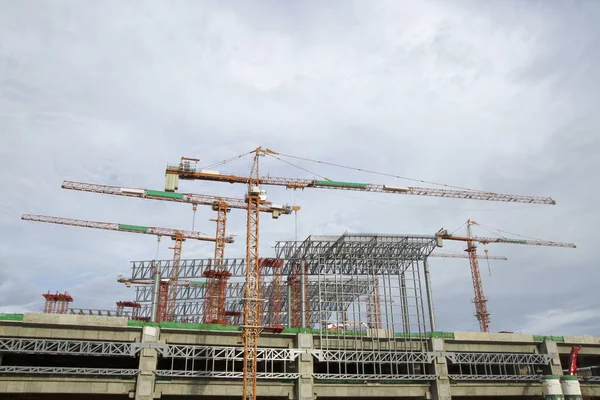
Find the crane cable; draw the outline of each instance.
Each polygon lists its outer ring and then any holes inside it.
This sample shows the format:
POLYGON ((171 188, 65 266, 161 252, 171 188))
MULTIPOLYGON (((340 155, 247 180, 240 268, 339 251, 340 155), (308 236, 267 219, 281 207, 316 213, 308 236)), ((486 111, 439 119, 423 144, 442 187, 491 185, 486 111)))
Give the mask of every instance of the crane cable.
POLYGON ((424 183, 446 187, 451 188, 464 190, 485 193, 492 193, 492 192, 473 189, 463 187, 459 186, 449 185, 441 183, 431 181, 423 180, 412 178, 370 170, 359 168, 342 165, 333 163, 306 158, 289 155, 281 153, 277 153, 279 155, 296 159, 328 165, 346 169, 349 169, 373 174, 407 180, 417 182, 424 183))
POLYGON ((203 167, 206 169, 214 168, 218 166, 223 165, 232 161, 239 159, 252 153, 253 152, 247 152, 227 159, 209 164, 203 167))
POLYGON ((272 154, 268 153, 266 153, 270 156, 280 161, 290 165, 297 168, 314 175, 323 179, 326 180, 330 181, 330 179, 321 175, 315 173, 309 170, 304 168, 285 160, 283 160, 280 158, 272 154))
POLYGON ((490 230, 490 229, 493 230, 507 234, 521 237, 529 239, 538 240, 543 240, 536 238, 527 236, 514 233, 505 231, 495 228, 483 225, 482 225, 478 223, 478 226, 480 226, 485 229, 489 232, 495 234, 499 236, 498 234, 491 231, 490 230))

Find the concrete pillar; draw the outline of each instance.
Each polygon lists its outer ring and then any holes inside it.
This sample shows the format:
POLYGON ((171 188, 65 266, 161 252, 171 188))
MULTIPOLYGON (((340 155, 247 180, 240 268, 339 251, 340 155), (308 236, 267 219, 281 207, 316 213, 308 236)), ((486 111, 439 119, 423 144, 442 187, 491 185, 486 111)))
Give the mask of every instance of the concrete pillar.
MULTIPOLYGON (((448 376, 448 371, 447 360, 445 356, 441 355, 434 358, 433 363, 430 367, 430 373, 438 375, 438 379, 432 382, 430 388, 432 400, 450 400, 451 398, 450 380, 448 376)), ((444 340, 441 338, 432 338, 430 344, 433 352, 444 352, 444 340)))
POLYGON ((543 376, 543 380, 542 382, 544 398, 546 400, 563 400, 563 396, 561 386, 559 379, 559 376, 553 375, 543 376))
POLYGON ((578 380, 579 377, 575 375, 573 376, 568 375, 566 376, 561 376, 560 380, 562 392, 565 400, 581 400, 583 399, 581 391, 580 384, 578 380))
POLYGON ((550 341, 544 341, 540 346, 540 354, 548 354, 552 356, 550 364, 550 371, 544 371, 544 374, 560 376, 563 375, 557 344, 556 342, 550 341))
POLYGON ((306 350, 306 352, 301 354, 300 355, 297 360, 297 369, 300 375, 296 384, 296 400, 311 400, 317 398, 314 394, 313 363, 313 357, 310 351, 313 347, 313 335, 306 333, 299 333, 297 337, 298 343, 298 348, 302 350, 306 350))
MULTIPOLYGON (((154 388, 155 386, 155 374, 157 366, 158 354, 157 350, 153 348, 142 348, 140 354, 139 368, 140 370, 137 377, 135 397, 136 400, 151 400, 155 398, 154 388)), ((149 326, 143 326, 142 343, 158 343, 159 340, 160 328, 149 326)), ((160 398, 160 394, 157 394, 156 398, 160 398)))

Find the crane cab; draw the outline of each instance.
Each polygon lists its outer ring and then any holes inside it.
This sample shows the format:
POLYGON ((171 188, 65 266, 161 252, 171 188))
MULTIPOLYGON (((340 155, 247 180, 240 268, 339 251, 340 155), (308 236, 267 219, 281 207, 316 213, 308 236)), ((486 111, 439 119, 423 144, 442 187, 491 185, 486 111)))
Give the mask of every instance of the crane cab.
POLYGON ((265 201, 267 198, 267 192, 266 190, 262 190, 259 186, 252 186, 249 191, 246 195, 245 199, 247 203, 248 201, 249 196, 258 196, 260 201, 265 201))

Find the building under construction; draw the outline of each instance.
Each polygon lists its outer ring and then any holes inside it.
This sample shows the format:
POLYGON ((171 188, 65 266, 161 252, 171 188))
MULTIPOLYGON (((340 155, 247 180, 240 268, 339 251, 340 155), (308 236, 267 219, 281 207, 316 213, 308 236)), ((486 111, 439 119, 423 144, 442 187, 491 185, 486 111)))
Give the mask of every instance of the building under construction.
MULTIPOLYGON (((584 397, 600 397, 600 337, 544 337, 521 334, 448 333, 436 332, 427 271, 427 258, 438 242, 437 236, 346 234, 339 236, 311 236, 300 242, 277 242, 274 257, 261 259, 262 330, 257 355, 257 396, 262 399, 405 398, 425 399, 542 398, 547 394, 548 376, 561 376, 566 391, 575 378, 584 397), (572 346, 581 345, 577 375, 568 375, 572 346)), ((224 259, 227 277, 222 324, 204 323, 207 288, 205 271, 213 270, 213 259, 185 260, 180 260, 176 321, 150 323, 156 285, 135 285, 135 302, 117 304, 120 317, 37 314, 0 316, 0 393, 11 393, 12 398, 47 399, 179 398, 240 399, 244 351, 238 340, 243 309, 245 265, 244 259, 224 259)), ((151 280, 157 270, 161 271, 161 282, 167 281, 173 267, 173 260, 132 261, 131 281, 151 280)), ((72 310, 73 314, 87 313, 83 310, 72 310)))
POLYGON ((489 318, 479 272, 476 243, 503 243, 543 246, 575 247, 570 243, 478 237, 471 235, 472 220, 467 221, 467 236, 460 237, 443 230, 434 235, 345 234, 338 236, 311 236, 301 241, 276 242, 274 254, 259 255, 259 220, 262 213, 277 217, 299 211, 299 206, 276 205, 266 200, 265 184, 294 189, 327 189, 535 204, 556 204, 550 197, 509 195, 465 189, 457 190, 265 176, 259 176, 259 157, 286 157, 261 147, 249 152, 253 159, 250 175, 225 173, 196 167, 198 159, 182 158, 178 165, 167 166, 165 191, 71 182, 63 182, 64 189, 179 203, 210 206, 216 213, 216 236, 186 230, 23 214, 23 220, 173 238, 173 259, 132 261, 131 275, 117 280, 134 288, 134 300, 116 302, 116 310, 68 309, 69 298, 47 294, 48 313, 0 316, 0 391, 15 399, 132 398, 143 400, 195 398, 214 399, 327 399, 332 398, 415 399, 542 398, 550 399, 600 397, 600 337, 538 336, 508 333, 490 333, 489 318), (473 282, 476 314, 481 333, 446 333, 437 331, 427 260, 444 240, 466 241, 473 282), (179 179, 245 184, 246 192, 243 199, 176 193, 179 179), (225 258, 224 247, 234 239, 226 234, 227 215, 233 208, 246 211, 246 253, 244 258, 225 258), (207 259, 184 259, 181 248, 185 239, 214 242, 214 257, 207 259))

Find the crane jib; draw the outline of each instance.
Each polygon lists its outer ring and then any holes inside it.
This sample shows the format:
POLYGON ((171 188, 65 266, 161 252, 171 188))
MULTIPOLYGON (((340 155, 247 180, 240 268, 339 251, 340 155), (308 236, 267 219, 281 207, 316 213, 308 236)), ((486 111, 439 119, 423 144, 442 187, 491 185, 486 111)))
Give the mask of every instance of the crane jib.
MULTIPOLYGON (((399 194, 406 194, 422 196, 477 200, 518 203, 555 205, 556 201, 549 197, 513 195, 482 191, 458 190, 430 188, 410 187, 339 181, 262 176, 258 180, 259 184, 264 185, 284 186, 289 189, 298 189, 311 188, 364 191, 399 194)), ((184 180, 201 180, 248 184, 249 177, 204 171, 186 170, 176 167, 169 167, 165 172, 169 175, 175 175, 184 180)))

